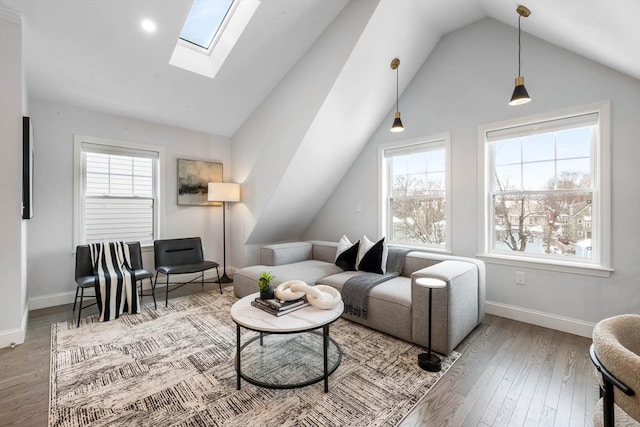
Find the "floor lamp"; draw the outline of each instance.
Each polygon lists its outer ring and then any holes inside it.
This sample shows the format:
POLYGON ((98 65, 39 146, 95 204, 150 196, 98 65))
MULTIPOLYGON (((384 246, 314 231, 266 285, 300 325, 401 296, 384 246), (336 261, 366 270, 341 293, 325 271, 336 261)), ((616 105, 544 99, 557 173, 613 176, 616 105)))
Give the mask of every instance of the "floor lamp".
POLYGON ((229 283, 233 281, 226 275, 226 202, 236 202, 240 201, 240 184, 235 183, 209 182, 208 185, 208 201, 218 202, 222 202, 223 214, 223 275, 219 278, 219 283, 229 283))

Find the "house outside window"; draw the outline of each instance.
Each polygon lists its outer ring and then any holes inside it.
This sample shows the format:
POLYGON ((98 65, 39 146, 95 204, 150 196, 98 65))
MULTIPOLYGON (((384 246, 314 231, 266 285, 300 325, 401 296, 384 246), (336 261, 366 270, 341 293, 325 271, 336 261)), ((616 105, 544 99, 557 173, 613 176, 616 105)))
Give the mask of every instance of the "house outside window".
POLYGON ((480 171, 484 185, 480 209, 483 218, 480 254, 495 259, 527 261, 558 266, 584 267, 593 270, 609 271, 609 209, 609 104, 604 103, 555 114, 545 115, 481 127, 478 135, 482 146, 480 171))
POLYGON ((449 250, 450 233, 449 194, 449 134, 444 134, 428 138, 394 143, 381 146, 379 151, 381 167, 380 171, 381 207, 381 234, 386 237, 386 242, 392 244, 425 247, 442 250, 449 250))
POLYGON ((159 165, 162 149, 155 147, 76 136, 75 141, 75 156, 76 160, 74 216, 75 245, 109 241, 138 241, 143 246, 152 246, 154 240, 158 237, 159 189, 159 165))

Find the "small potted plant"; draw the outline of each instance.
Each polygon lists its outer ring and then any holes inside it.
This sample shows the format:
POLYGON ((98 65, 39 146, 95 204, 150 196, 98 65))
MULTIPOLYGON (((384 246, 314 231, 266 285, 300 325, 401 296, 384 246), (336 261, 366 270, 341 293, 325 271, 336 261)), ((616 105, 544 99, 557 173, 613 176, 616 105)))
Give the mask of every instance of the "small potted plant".
POLYGON ((260 275, 258 286, 259 286, 260 294, 260 299, 274 299, 274 289, 270 285, 271 280, 275 277, 269 272, 264 272, 260 275))

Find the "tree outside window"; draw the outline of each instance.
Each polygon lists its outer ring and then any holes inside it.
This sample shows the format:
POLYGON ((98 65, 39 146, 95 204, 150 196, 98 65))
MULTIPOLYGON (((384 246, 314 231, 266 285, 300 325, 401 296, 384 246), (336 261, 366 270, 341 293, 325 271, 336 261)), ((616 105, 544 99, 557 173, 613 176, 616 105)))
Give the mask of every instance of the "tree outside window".
POLYGON ((487 142, 491 168, 490 217, 492 230, 490 234, 489 249, 492 253, 556 259, 581 259, 592 262, 595 257, 592 238, 598 223, 594 219, 592 210, 594 197, 598 194, 594 179, 595 173, 593 156, 598 130, 596 114, 596 121, 583 120, 559 120, 539 126, 529 124, 520 133, 517 128, 495 135, 487 142))
POLYGON ((384 162, 385 190, 383 195, 385 224, 384 231, 388 242, 446 249, 447 241, 448 213, 447 190, 448 171, 447 166, 447 147, 448 139, 443 138, 425 142, 400 144, 386 147, 383 151, 384 162))

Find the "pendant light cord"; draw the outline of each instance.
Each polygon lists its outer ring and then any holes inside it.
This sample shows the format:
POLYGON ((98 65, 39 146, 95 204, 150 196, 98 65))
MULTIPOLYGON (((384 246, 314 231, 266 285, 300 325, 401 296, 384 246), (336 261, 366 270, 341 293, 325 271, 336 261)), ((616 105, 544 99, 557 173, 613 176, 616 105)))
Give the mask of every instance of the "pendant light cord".
POLYGON ((521 74, 521 19, 522 15, 519 15, 518 22, 518 76, 522 75, 521 74))
POLYGON ((396 112, 399 112, 399 75, 398 77, 399 70, 399 66, 397 67, 396 68, 397 81, 396 94, 396 112))

